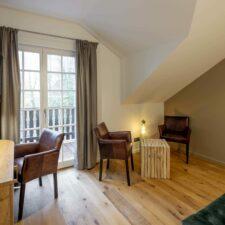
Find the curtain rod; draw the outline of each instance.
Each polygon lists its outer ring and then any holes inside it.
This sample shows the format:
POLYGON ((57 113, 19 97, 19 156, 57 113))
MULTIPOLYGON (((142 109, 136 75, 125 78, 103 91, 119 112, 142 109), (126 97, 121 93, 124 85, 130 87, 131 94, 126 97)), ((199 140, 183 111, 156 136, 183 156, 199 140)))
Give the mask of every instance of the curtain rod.
POLYGON ((75 41, 76 39, 68 37, 56 35, 50 34, 39 32, 31 31, 23 29, 18 29, 18 31, 22 31, 23 32, 35 34, 47 36, 58 38, 66 39, 75 41))
MULTIPOLYGON (((65 39, 69 40, 76 41, 77 39, 64 36, 57 35, 44 33, 40 32, 31 31, 23 29, 16 29, 19 31, 29 33, 41 35, 53 37, 58 38, 65 39)), ((91 42, 94 43, 98 43, 96 42, 91 42)))

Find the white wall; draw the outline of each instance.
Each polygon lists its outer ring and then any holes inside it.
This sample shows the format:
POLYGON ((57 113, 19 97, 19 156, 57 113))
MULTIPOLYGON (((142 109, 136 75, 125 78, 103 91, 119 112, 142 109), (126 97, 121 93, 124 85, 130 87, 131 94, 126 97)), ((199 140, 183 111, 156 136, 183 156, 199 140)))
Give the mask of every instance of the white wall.
MULTIPOLYGON (((131 130, 134 136, 139 135, 140 127, 140 120, 143 118, 150 121, 156 125, 163 115, 163 104, 159 105, 148 105, 147 108, 145 104, 131 105, 121 105, 121 59, 101 43, 99 43, 97 51, 98 71, 98 121, 105 121, 110 129, 115 130, 131 130)), ((57 35, 79 39, 85 39, 91 41, 98 41, 84 29, 78 25, 74 23, 57 19, 6 8, 4 7, 0 7, 0 25, 6 26, 38 32, 57 35)), ((73 41, 64 39, 56 38, 40 35, 36 35, 27 33, 19 32, 19 43, 23 44, 70 50, 75 50, 75 44, 73 41)))
POLYGON ((123 77, 122 82, 123 88, 122 97, 122 101, 129 103, 129 101, 133 100, 129 100, 129 96, 135 91, 137 87, 141 85, 151 74, 168 56, 178 45, 184 38, 184 36, 179 38, 179 37, 175 40, 168 43, 157 45, 159 46, 152 46, 151 48, 140 51, 127 57, 123 59, 123 77))
POLYGON ((146 102, 148 103, 139 104, 141 105, 140 110, 140 114, 141 121, 143 118, 146 122, 146 132, 147 136, 154 138, 159 138, 158 127, 159 124, 163 124, 164 120, 164 104, 160 103, 156 103, 146 102))

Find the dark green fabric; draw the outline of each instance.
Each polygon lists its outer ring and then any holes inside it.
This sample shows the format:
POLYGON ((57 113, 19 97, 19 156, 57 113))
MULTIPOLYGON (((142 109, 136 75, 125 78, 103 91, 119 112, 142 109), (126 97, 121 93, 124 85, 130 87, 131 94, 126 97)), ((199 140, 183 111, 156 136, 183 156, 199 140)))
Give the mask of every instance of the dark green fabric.
POLYGON ((213 202, 205 208, 194 214, 190 216, 184 220, 182 222, 183 225, 225 225, 225 194, 213 202))

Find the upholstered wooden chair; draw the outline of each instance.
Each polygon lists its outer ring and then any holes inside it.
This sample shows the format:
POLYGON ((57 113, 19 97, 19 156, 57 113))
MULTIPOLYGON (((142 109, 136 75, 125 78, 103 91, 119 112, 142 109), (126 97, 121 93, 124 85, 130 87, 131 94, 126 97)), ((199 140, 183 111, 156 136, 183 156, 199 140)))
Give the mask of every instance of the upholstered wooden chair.
POLYGON ((98 125, 94 130, 98 141, 100 152, 100 163, 99 178, 100 182, 102 180, 102 176, 103 160, 107 158, 107 170, 109 167, 110 159, 117 159, 124 160, 125 162, 128 186, 130 186, 129 161, 128 163, 129 156, 131 158, 131 162, 132 170, 134 170, 134 165, 132 151, 132 145, 131 132, 129 131, 125 131, 109 132, 104 122, 98 125))
POLYGON ((159 128, 160 138, 163 139, 167 140, 169 142, 173 142, 182 143, 186 145, 186 162, 188 165, 189 159, 189 144, 190 140, 191 130, 189 126, 189 117, 185 116, 165 116, 164 119, 164 124, 159 126, 159 128))
POLYGON ((38 143, 33 143, 19 144, 15 146, 15 163, 18 167, 18 180, 21 185, 19 203, 19 207, 18 220, 21 220, 23 215, 23 210, 25 191, 26 183, 34 179, 39 178, 39 185, 42 186, 42 176, 49 174, 53 174, 54 186, 54 197, 56 198, 58 197, 57 176, 57 168, 60 149, 64 138, 64 134, 53 131, 48 129, 44 129, 41 135, 38 143))

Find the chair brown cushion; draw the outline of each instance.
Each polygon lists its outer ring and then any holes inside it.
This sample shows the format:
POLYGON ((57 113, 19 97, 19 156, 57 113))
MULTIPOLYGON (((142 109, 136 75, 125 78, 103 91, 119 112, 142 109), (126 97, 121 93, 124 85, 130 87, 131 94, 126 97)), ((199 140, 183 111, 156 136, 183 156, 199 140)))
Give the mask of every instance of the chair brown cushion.
POLYGON ((39 152, 45 152, 51 149, 50 148, 47 144, 40 143, 39 146, 39 152))
POLYGON ((54 149, 60 150, 62 142, 62 139, 60 135, 59 136, 59 132, 55 132, 49 129, 44 129, 40 137, 39 141, 40 149, 39 147, 39 152, 43 152, 54 149))
POLYGON ((106 139, 110 139, 109 132, 104 122, 100 123, 95 129, 95 132, 97 136, 97 138, 106 139))
POLYGON ((189 122, 188 117, 169 116, 165 116, 165 117, 164 121, 165 119, 166 132, 170 133, 175 132, 184 132, 187 126, 188 128, 189 124, 189 122))

